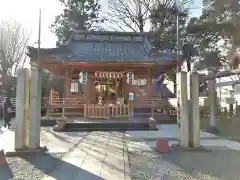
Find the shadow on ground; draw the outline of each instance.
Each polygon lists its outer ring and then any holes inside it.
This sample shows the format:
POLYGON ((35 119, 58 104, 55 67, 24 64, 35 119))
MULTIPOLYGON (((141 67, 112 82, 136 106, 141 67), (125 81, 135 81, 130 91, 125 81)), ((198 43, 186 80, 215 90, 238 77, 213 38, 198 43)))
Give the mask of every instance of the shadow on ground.
POLYGON ((160 156, 163 160, 168 162, 178 167, 184 171, 185 173, 190 175, 195 178, 204 179, 210 178, 233 179, 237 179, 240 175, 239 169, 240 165, 240 153, 239 151, 229 150, 214 150, 216 151, 192 152, 187 151, 170 153, 165 154, 161 154, 160 156))
POLYGON ((11 179, 14 177, 13 173, 9 166, 6 164, 4 165, 0 165, 0 173, 1 177, 0 177, 2 180, 6 180, 11 179))
POLYGON ((236 151, 229 150, 225 151, 201 152, 183 152, 157 153, 152 151, 144 152, 133 152, 129 154, 129 160, 132 177, 132 180, 147 179, 155 179, 160 178, 161 180, 170 179, 177 179, 200 180, 206 180, 235 179, 239 179, 240 175, 239 169, 240 163, 240 152, 236 151))
POLYGON ((10 165, 8 169, 9 174, 5 171, 7 167, 4 167, 0 169, 1 175, 1 180, 9 179, 14 177, 16 179, 41 179, 45 176, 48 175, 56 179, 61 180, 71 180, 78 177, 80 175, 85 179, 96 179, 101 180, 102 178, 67 162, 61 160, 63 154, 34 153, 30 153, 32 154, 17 156, 19 157, 9 157, 7 158, 9 162, 10 165), (2 178, 2 171, 4 176, 5 173, 7 178, 3 179, 2 178))

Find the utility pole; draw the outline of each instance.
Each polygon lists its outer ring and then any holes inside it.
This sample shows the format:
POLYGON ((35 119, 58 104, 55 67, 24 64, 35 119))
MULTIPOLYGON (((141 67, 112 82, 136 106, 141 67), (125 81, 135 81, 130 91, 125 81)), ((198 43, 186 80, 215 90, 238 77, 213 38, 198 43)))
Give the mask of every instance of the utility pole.
POLYGON ((41 9, 39 9, 39 25, 38 40, 38 60, 37 58, 38 62, 38 66, 40 66, 40 54, 41 40, 41 9))
POLYGON ((41 63, 40 51, 41 41, 41 9, 39 9, 39 20, 38 45, 38 56, 37 63, 33 64, 35 65, 31 67, 31 76, 30 93, 30 97, 31 99, 30 104, 29 119, 30 117, 29 128, 29 141, 28 145, 29 149, 39 149, 40 147, 40 133, 41 113, 41 107, 42 87, 42 82, 41 63))

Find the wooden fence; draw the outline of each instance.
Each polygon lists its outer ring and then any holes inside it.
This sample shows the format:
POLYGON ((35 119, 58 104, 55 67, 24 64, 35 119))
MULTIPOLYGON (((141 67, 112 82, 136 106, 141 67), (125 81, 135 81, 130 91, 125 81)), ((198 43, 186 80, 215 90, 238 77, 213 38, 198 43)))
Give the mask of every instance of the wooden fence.
POLYGON ((83 116, 84 114, 84 104, 86 103, 84 98, 80 97, 81 98, 54 98, 50 99, 44 98, 43 101, 43 108, 46 108, 46 115, 49 116, 60 116, 64 117, 71 116, 83 116))
MULTIPOLYGON (((133 116, 149 116, 147 117, 154 116, 173 116, 173 117, 177 116, 177 112, 176 108, 165 104, 167 100, 150 100, 141 104, 132 104, 131 107, 127 104, 121 105, 105 105, 101 106, 93 104, 86 103, 86 100, 82 97, 78 98, 54 98, 50 99, 44 98, 42 100, 42 108, 47 109, 47 116, 73 116, 97 118, 125 117, 129 117, 129 111, 131 111, 133 116)), ((222 108, 218 107, 216 115, 219 116, 229 116, 230 113, 227 108, 222 108)), ((209 116, 210 112, 209 113, 210 108, 206 107, 200 106, 199 112, 201 117, 209 116)), ((0 105, 2 109, 5 101, 6 97, 0 96, 0 105)), ((16 98, 10 98, 15 110, 16 104, 16 98)), ((233 114, 238 114, 240 117, 240 113, 236 113, 236 110, 234 110, 233 114)))
POLYGON ((84 107, 84 117, 93 118, 102 118, 106 119, 113 118, 127 118, 130 110, 129 109, 129 105, 101 105, 89 104, 85 104, 84 107))
MULTIPOLYGON (((139 115, 155 117, 156 116, 177 116, 177 111, 175 107, 169 108, 158 108, 155 106, 150 107, 144 106, 140 107, 137 108, 142 110, 139 112, 134 112, 134 115, 138 116, 139 115), (145 113, 142 109, 148 109, 150 110, 146 112, 145 110, 145 113)), ((202 117, 209 116, 210 114, 210 109, 211 108, 207 107, 200 106, 199 109, 199 113, 200 117, 202 117)), ((216 116, 228 116, 229 114, 229 110, 228 112, 227 108, 219 107, 217 109, 216 116)), ((136 109, 135 107, 134 109, 136 109)))

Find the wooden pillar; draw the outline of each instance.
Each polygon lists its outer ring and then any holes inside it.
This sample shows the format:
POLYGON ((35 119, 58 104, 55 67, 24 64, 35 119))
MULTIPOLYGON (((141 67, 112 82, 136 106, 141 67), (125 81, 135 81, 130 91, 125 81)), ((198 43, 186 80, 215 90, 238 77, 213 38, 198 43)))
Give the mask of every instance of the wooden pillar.
POLYGON ((85 101, 88 102, 89 98, 90 92, 89 92, 92 81, 92 77, 91 76, 90 77, 88 72, 88 74, 88 79, 86 83, 85 85, 84 83, 84 93, 85 101))
POLYGON ((174 92, 174 97, 177 97, 177 83, 176 78, 177 80, 177 73, 175 76, 174 86, 173 84, 174 92))
POLYGON ((68 98, 69 97, 70 87, 70 82, 71 84, 70 80, 69 67, 70 66, 66 66, 65 70, 64 83, 64 98, 68 98))
POLYGON ((152 79, 151 66, 148 70, 148 74, 147 83, 148 88, 147 86, 147 91, 148 95, 151 94, 152 90, 152 79))
POLYGON ((51 87, 50 92, 50 96, 49 99, 50 97, 49 101, 51 105, 52 104, 53 94, 53 89, 51 87))

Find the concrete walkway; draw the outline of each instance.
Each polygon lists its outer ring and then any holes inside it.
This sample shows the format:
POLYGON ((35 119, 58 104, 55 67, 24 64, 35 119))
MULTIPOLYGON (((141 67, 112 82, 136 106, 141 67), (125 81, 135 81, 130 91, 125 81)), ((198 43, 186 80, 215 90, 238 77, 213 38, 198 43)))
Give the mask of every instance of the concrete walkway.
POLYGON ((82 142, 69 153, 62 159, 63 163, 62 163, 50 174, 42 180, 84 180, 82 179, 91 180, 98 180, 102 179, 117 180, 129 180, 129 168, 128 163, 126 146, 124 143, 124 137, 123 133, 117 132, 92 132, 83 138, 82 142))
MULTIPOLYGON (((178 140, 177 125, 172 124, 170 125, 157 125, 158 131, 126 131, 125 135, 130 139, 127 144, 128 146, 128 151, 139 151, 140 148, 141 150, 142 151, 148 151, 154 149, 155 149, 156 143, 155 139, 160 138, 168 139, 169 146, 173 145, 178 143, 178 140), (138 140, 140 141, 136 141, 136 139, 138 140), (133 139, 135 140, 130 140, 133 139)), ((228 140, 210 133, 200 131, 200 145, 206 148, 213 148, 221 149, 225 148, 233 150, 240 150, 240 143, 235 141, 228 140)))

